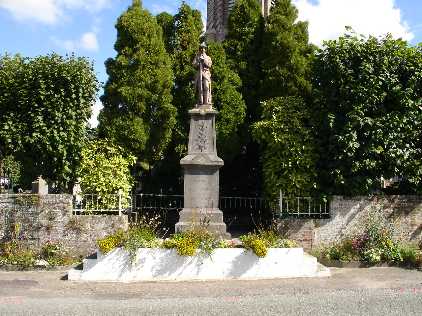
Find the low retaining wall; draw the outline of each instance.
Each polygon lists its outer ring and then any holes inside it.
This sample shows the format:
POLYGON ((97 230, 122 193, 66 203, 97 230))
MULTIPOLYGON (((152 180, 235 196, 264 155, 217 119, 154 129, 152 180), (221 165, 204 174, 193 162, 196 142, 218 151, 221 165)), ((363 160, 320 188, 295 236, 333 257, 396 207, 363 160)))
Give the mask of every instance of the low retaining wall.
POLYGON ((397 232, 404 239, 410 241, 419 242, 422 238, 422 196, 380 196, 368 197, 360 196, 351 198, 347 197, 335 196, 331 203, 331 217, 328 219, 286 219, 280 221, 280 230, 291 238, 296 240, 306 249, 311 249, 332 243, 361 229, 363 225, 365 218, 375 210, 381 212, 383 216, 393 222, 397 232))
POLYGON ((20 194, 12 195, 2 194, 0 197, 0 240, 6 240, 11 238, 13 234, 18 233, 18 238, 28 242, 33 247, 40 247, 48 242, 58 243, 72 255, 86 255, 96 250, 96 240, 114 232, 119 229, 127 229, 128 225, 128 220, 127 216, 110 215, 72 215, 72 196, 67 194, 47 195, 36 195, 20 194))
POLYGON ((69 280, 100 281, 118 281, 122 282, 143 281, 165 281, 242 279, 263 279, 309 277, 330 277, 330 270, 317 263, 317 259, 305 254, 302 248, 270 248, 267 255, 263 258, 258 258, 253 252, 238 248, 226 249, 215 249, 212 254, 207 254, 192 256, 178 256, 176 249, 150 249, 142 248, 137 250, 135 258, 131 260, 129 253, 120 247, 105 255, 97 254, 97 259, 85 259, 83 263, 83 270, 71 269, 68 274, 69 280))

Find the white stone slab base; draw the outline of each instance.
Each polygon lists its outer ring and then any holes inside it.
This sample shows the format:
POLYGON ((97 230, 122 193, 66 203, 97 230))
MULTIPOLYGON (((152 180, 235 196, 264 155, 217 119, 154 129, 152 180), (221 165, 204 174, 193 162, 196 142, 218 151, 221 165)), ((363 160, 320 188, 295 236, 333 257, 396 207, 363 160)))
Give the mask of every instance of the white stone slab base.
POLYGON ((95 281, 112 281, 123 282, 146 281, 173 281, 208 280, 241 279, 241 280, 308 277, 327 277, 331 275, 329 269, 319 264, 316 258, 304 253, 302 248, 271 248, 265 258, 259 258, 252 252, 241 248, 221 249, 215 249, 211 256, 205 255, 199 255, 192 257, 179 256, 175 249, 139 249, 135 261, 131 262, 128 254, 124 249, 118 248, 104 256, 99 253, 97 259, 85 259, 83 263, 83 270, 72 269, 68 275, 68 280, 95 281))

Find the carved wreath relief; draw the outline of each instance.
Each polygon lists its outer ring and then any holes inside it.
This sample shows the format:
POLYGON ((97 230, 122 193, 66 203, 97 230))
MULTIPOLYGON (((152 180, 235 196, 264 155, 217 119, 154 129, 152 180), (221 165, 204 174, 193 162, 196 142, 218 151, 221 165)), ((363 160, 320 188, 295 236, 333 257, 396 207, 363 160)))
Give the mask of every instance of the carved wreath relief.
POLYGON ((200 152, 205 152, 208 148, 208 126, 205 121, 200 121, 197 126, 197 130, 196 137, 194 141, 194 149, 200 152))

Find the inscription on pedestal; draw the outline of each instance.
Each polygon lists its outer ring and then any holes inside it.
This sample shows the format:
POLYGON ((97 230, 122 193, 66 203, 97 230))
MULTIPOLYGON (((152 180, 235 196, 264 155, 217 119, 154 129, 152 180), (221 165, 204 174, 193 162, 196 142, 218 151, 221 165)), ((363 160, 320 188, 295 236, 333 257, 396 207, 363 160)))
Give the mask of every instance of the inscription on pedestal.
POLYGON ((219 180, 218 169, 214 167, 203 168, 203 169, 189 167, 185 169, 184 186, 185 187, 184 204, 186 208, 218 208, 218 196, 219 180))

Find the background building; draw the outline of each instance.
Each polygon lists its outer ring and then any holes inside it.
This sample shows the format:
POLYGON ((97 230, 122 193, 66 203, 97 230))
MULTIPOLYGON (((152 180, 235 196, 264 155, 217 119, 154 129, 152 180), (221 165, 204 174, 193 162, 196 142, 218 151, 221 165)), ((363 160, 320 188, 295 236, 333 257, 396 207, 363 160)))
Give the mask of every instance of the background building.
MULTIPOLYGON (((210 39, 221 41, 224 39, 227 33, 228 18, 230 13, 232 9, 235 4, 236 0, 207 0, 207 38, 210 39)), ((261 3, 262 13, 265 18, 269 15, 271 7, 274 4, 276 0, 256 0, 261 3)))

